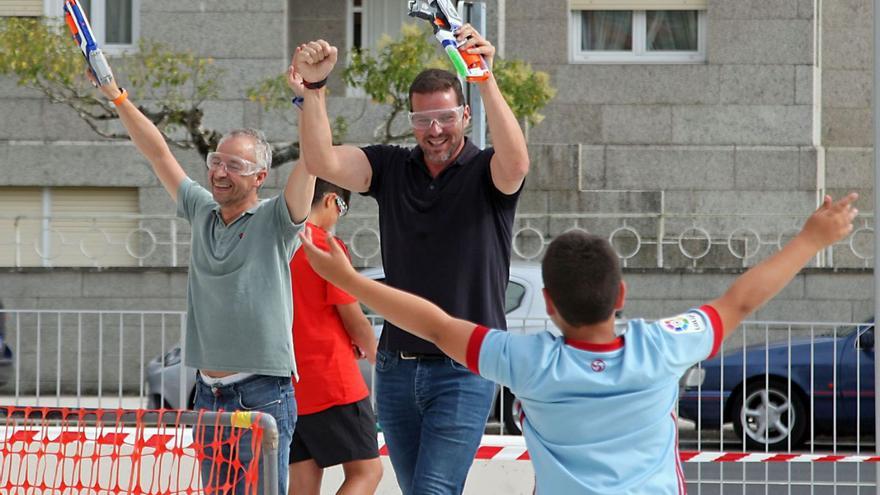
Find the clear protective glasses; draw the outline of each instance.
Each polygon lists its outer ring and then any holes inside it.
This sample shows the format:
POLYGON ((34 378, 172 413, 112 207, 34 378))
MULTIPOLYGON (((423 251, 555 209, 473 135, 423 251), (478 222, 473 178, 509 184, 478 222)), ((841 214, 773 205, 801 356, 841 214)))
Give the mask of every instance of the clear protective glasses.
POLYGON ((441 127, 449 127, 457 123, 463 117, 464 109, 464 105, 460 105, 450 109, 444 109, 414 112, 408 112, 409 122, 413 128, 421 130, 429 129, 435 121, 441 127))
POLYGON ((340 197, 336 195, 335 200, 339 216, 340 217, 345 216, 349 208, 345 201, 340 197))
POLYGON ((257 173, 262 167, 255 163, 237 156, 220 152, 211 152, 207 154, 206 165, 209 170, 223 167, 227 172, 241 176, 248 176, 257 173))

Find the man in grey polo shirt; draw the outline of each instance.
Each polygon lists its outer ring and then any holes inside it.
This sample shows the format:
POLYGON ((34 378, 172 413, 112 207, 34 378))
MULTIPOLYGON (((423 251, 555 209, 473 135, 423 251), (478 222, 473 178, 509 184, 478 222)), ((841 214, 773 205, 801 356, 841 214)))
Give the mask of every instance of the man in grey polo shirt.
MULTIPOLYGON (((187 177, 157 128, 127 99, 127 93, 114 82, 100 87, 101 92, 116 105, 119 117, 137 148, 149 161, 158 179, 178 205, 178 214, 192 224, 191 257, 188 284, 185 364, 198 369, 195 409, 260 411, 275 416, 279 432, 279 466, 286 466, 296 415, 291 376, 296 374, 292 340, 292 301, 289 265, 296 236, 309 213, 315 181, 302 166, 295 166, 288 179, 283 194, 263 201, 257 195, 266 179, 271 161, 271 148, 259 131, 245 129, 232 131, 222 138, 215 152, 207 154, 209 191, 187 177)), ((202 483, 212 491, 244 493, 244 471, 211 460, 218 454, 227 461, 232 453, 246 467, 253 456, 248 432, 235 447, 215 437, 212 427, 195 434, 205 449, 202 465, 202 483)), ((287 469, 279 469, 278 493, 286 493, 287 469)), ((292 89, 300 91, 301 81, 290 68, 287 79, 292 89)))

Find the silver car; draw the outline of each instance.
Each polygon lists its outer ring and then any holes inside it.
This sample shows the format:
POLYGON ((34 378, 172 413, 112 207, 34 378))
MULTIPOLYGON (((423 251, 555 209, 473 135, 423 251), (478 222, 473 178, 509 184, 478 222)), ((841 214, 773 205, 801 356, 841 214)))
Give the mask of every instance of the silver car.
MULTIPOLYGON (((551 323, 547 314, 541 290, 543 286, 540 265, 535 263, 522 263, 516 262, 511 265, 509 282, 506 292, 505 302, 508 330, 517 333, 532 333, 548 331, 559 335, 559 331, 551 323)), ((181 347, 177 345, 163 355, 157 357, 148 363, 146 370, 146 378, 150 408, 180 408, 183 404, 188 408, 192 408, 194 398, 195 370, 189 367, 184 377, 180 376, 181 364, 181 347)), ((520 403, 506 388, 499 387, 494 410, 496 419, 503 422, 506 433, 520 434, 520 403)), ((365 381, 372 392, 373 370, 366 360, 360 360, 359 366, 365 381)), ((372 323, 378 337, 381 332, 384 320, 364 306, 365 313, 372 323)), ((361 272, 364 276, 379 281, 384 281, 384 270, 380 267, 366 269, 361 272)))

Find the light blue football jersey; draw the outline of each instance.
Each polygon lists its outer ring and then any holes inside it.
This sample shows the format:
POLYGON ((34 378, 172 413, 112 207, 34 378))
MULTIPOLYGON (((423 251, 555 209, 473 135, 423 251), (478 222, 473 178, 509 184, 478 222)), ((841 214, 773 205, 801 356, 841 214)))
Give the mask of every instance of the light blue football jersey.
POLYGON ((577 494, 685 494, 685 482, 678 454, 677 423, 675 412, 680 377, 691 366, 715 354, 723 338, 721 320, 716 310, 709 305, 683 314, 649 323, 643 320, 630 320, 625 330, 613 343, 597 345, 554 336, 547 332, 530 335, 517 335, 477 326, 468 345, 467 364, 474 372, 508 387, 523 403, 523 433, 535 471, 538 495, 577 494))

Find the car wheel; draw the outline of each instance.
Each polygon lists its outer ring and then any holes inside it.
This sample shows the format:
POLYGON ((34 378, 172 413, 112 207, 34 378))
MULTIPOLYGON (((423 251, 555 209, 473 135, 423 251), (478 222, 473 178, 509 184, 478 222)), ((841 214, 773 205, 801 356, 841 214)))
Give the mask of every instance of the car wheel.
POLYGON ((770 381, 769 386, 763 382, 757 382, 749 385, 744 398, 742 392, 737 392, 732 407, 734 430, 738 439, 745 439, 746 447, 751 450, 779 450, 799 446, 804 440, 808 420, 803 399, 794 389, 789 397, 787 385, 770 381))
POLYGON ((522 430, 521 418, 522 412, 522 403, 506 386, 503 390, 502 417, 505 429, 505 433, 513 435, 522 435, 522 430))

